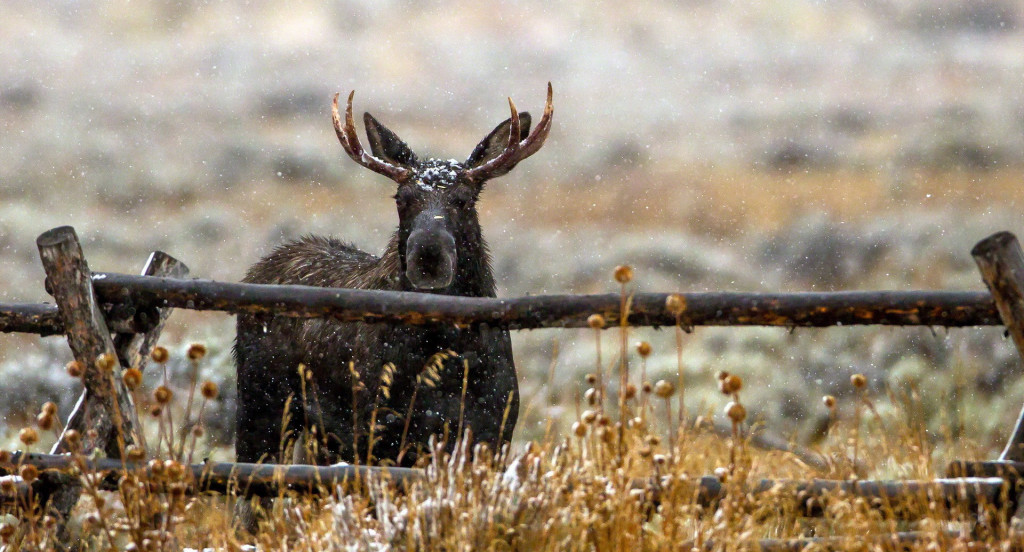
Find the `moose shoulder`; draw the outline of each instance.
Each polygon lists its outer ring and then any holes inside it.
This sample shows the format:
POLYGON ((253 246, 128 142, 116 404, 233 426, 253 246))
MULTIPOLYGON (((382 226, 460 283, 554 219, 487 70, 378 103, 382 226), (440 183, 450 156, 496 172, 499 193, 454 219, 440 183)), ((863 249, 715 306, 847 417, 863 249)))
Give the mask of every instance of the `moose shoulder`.
MULTIPOLYGON (((256 315, 239 315, 235 348, 238 390, 236 451, 238 462, 291 461, 292 449, 303 449, 319 462, 391 463, 410 466, 423 454, 432 435, 451 449, 460 431, 470 430, 474 440, 496 448, 509 441, 518 416, 518 389, 508 330, 483 327, 457 328, 445 325, 404 326, 256 315), (301 447, 292 446, 301 437, 301 447)), ((336 95, 333 106, 334 127, 345 151, 355 162, 395 181, 399 226, 380 258, 334 238, 310 236, 282 245, 249 269, 244 282, 410 291, 467 296, 495 296, 495 284, 475 205, 486 180, 503 175, 542 146, 551 128, 552 94, 549 83, 544 114, 531 134, 531 115, 518 112, 510 99, 511 117, 497 126, 464 161, 420 159, 398 136, 367 113, 363 116, 371 152, 362 149, 353 121, 351 96, 342 122, 336 95)))

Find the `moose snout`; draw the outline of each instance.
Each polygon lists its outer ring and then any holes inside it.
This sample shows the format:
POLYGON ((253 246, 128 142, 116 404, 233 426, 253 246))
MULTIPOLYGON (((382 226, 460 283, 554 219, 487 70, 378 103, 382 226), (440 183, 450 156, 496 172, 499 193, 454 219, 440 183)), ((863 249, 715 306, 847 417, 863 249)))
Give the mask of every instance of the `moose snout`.
POLYGON ((407 263, 406 274, 409 280, 416 288, 430 290, 448 287, 454 278, 457 255, 453 236, 445 231, 429 231, 419 230, 413 232, 409 237, 407 245, 407 263))

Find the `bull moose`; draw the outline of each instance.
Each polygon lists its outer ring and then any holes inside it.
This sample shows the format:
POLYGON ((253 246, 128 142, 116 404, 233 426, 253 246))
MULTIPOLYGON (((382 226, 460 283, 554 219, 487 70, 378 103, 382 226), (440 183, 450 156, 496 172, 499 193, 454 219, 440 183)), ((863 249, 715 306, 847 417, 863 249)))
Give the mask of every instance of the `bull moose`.
MULTIPOLYGON (((459 429, 468 429, 474 441, 486 443, 495 449, 509 441, 517 418, 519 401, 517 381, 508 329, 482 326, 458 327, 443 324, 397 325, 343 322, 330 318, 296 318, 258 314, 239 315, 235 347, 238 393, 236 452, 238 462, 289 461, 300 447, 290 444, 305 435, 304 448, 314 461, 414 465, 433 435, 451 451, 459 429)), ((472 297, 495 297, 495 284, 486 243, 482 236, 476 205, 485 182, 508 172, 518 163, 539 150, 549 134, 553 112, 550 82, 544 113, 532 133, 530 113, 518 112, 510 98, 511 115, 481 141, 465 161, 420 158, 394 133, 368 113, 363 115, 370 152, 361 147, 352 116, 352 93, 342 122, 335 94, 332 109, 334 128, 345 152, 359 164, 394 181, 399 224, 380 258, 335 238, 309 235, 278 247, 248 270, 244 282, 266 284, 293 284, 324 287, 408 291, 472 297)))

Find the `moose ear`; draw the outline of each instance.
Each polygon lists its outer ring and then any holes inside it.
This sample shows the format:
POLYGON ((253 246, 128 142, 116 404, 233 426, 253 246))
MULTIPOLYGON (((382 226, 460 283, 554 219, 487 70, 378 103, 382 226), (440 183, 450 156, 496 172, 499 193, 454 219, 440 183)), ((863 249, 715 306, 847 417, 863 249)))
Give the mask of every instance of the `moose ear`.
MULTIPOLYGON (((508 144, 511 124, 511 118, 501 123, 485 138, 478 144, 470 155, 465 164, 468 169, 476 167, 496 157, 504 151, 508 144)), ((519 112, 520 124, 520 135, 516 140, 523 141, 529 136, 531 125, 531 115, 527 112, 519 112)), ((514 167, 516 163, 512 163, 499 172, 492 174, 491 177, 496 177, 505 174, 514 167)))
POLYGON ((364 113, 364 123, 371 151, 374 156, 393 164, 409 167, 418 164, 417 157, 407 144, 403 141, 392 131, 380 123, 369 113, 364 113))

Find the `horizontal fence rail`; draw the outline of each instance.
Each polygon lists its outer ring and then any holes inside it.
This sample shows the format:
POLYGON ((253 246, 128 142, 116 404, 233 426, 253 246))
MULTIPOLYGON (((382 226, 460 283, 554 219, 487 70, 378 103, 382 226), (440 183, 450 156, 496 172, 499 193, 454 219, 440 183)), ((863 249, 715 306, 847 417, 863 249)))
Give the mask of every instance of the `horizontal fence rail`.
MULTIPOLYGON (((520 330, 544 328, 584 328, 591 314, 602 314, 607 327, 620 325, 620 294, 578 295, 548 295, 507 298, 458 297, 424 293, 217 282, 95 272, 92 282, 99 300, 111 308, 108 316, 115 331, 144 328, 146 315, 157 306, 239 313, 257 313, 296 317, 332 317, 338 320, 404 324, 445 323, 460 325, 486 324, 520 330)), ((633 293, 627 321, 630 326, 746 326, 819 327, 852 325, 935 326, 955 327, 1002 325, 1001 319, 990 293, 982 291, 853 291, 780 293, 711 292, 680 293, 684 307, 678 316, 666 308, 667 293, 633 293)), ((21 331, 49 335, 63 331, 55 305, 0 305, 0 332, 21 331)))
MULTIPOLYGON (((897 517, 910 519, 916 517, 913 511, 906 511, 899 506, 906 500, 936 502, 947 508, 960 508, 969 513, 981 506, 994 506, 1000 503, 1008 487, 1017 484, 1014 477, 962 477, 928 480, 890 481, 862 480, 829 480, 753 479, 741 485, 743 492, 753 495, 772 493, 796 497, 801 516, 819 517, 824 514, 824 504, 830 496, 845 495, 866 498, 870 507, 888 509, 897 517)), ((239 491, 258 496, 276 496, 285 491, 333 493, 335 485, 370 478, 378 480, 384 478, 398 484, 429 481, 422 469, 347 465, 320 466, 297 464, 265 464, 208 462, 185 466, 183 473, 190 493, 239 491)), ((90 458, 14 451, 0 468, 13 469, 28 464, 43 470, 77 470, 94 473, 151 472, 146 463, 125 461, 111 458, 90 458)), ((694 498, 695 503, 711 509, 728 494, 730 487, 713 475, 686 480, 665 481, 658 478, 632 480, 631 487, 647 490, 647 501, 658 503, 663 493, 680 493, 694 498)))

